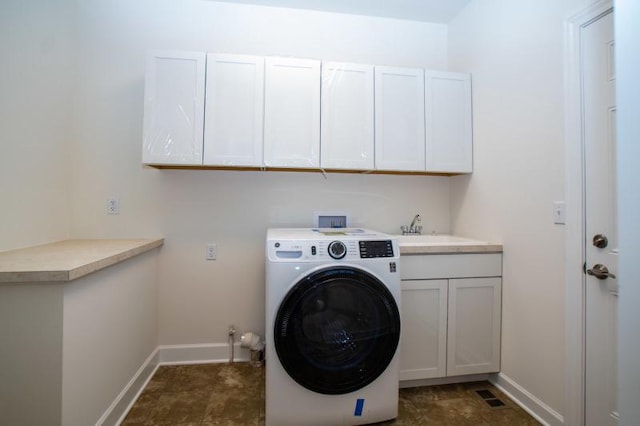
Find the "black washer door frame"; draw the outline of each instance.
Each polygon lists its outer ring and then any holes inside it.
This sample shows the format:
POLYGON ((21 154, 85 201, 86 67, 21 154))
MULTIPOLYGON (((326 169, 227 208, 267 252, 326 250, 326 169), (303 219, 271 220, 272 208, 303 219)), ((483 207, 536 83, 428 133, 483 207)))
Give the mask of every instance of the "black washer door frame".
POLYGON ((368 272, 355 267, 345 266, 331 266, 311 273, 296 283, 283 299, 276 316, 274 326, 274 345, 281 364, 290 377, 302 386, 317 393, 334 395, 352 392, 369 385, 384 372, 394 357, 399 342, 401 322, 397 303, 388 288, 377 278, 368 272))

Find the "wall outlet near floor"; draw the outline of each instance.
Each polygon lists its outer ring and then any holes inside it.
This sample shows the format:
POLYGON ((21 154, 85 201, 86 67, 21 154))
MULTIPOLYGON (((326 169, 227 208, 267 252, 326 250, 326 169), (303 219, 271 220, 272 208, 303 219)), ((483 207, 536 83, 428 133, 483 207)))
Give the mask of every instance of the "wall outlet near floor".
POLYGON ((208 243, 206 247, 206 260, 216 260, 217 254, 217 245, 214 243, 208 243))
POLYGON ((117 215, 120 211, 119 200, 118 198, 108 198, 107 201, 107 214, 113 215, 117 215))

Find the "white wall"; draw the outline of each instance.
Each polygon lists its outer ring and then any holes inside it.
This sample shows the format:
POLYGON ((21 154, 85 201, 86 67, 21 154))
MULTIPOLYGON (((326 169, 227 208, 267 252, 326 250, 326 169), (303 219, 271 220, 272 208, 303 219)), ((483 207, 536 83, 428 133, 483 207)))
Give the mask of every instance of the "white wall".
POLYGON ((88 1, 78 2, 79 46, 76 110, 74 117, 73 235, 80 237, 128 237, 158 235, 167 238, 159 262, 159 332, 161 344, 226 343, 228 325, 233 323, 240 332, 250 330, 264 334, 264 240, 267 227, 311 226, 314 210, 346 210, 352 214, 354 225, 394 232, 420 212, 427 230, 449 231, 449 182, 447 177, 359 175, 309 173, 157 170, 141 167, 141 148, 144 64, 146 49, 172 49, 306 57, 401 66, 420 66, 438 69, 446 68, 446 25, 191 0, 88 1), (112 195, 121 198, 121 215, 107 217, 105 200, 112 195), (209 263, 204 260, 206 242, 218 242, 218 260, 209 263))
POLYGON ((73 61, 74 9, 72 0, 49 1, 39 0, 26 2, 19 0, 3 0, 0 4, 0 57, 2 61, 0 86, 0 251, 66 238, 69 233, 70 196, 69 185, 70 181, 69 170, 70 165, 68 136, 71 100, 73 61))
POLYGON ((640 315, 638 308, 640 301, 640 265, 637 258, 640 253, 640 227, 637 222, 640 215, 640 200, 637 195, 637 189, 640 182, 640 170, 637 165, 640 154, 640 123, 637 118, 640 107, 640 83, 637 78, 640 73, 640 30, 637 24, 640 19, 640 4, 633 0, 617 0, 615 4, 616 12, 616 56, 618 120, 617 124, 618 146, 619 217, 620 239, 620 256, 619 273, 620 287, 619 322, 619 354, 620 426, 640 425, 640 370, 637 363, 640 358, 640 341, 638 333, 640 326, 640 315))
POLYGON ((553 224, 552 203, 564 199, 563 21, 590 2, 581 0, 559 2, 552 0, 525 0, 514 2, 495 0, 473 0, 449 26, 449 62, 451 70, 467 70, 473 74, 474 142, 474 174, 469 177, 456 177, 451 180, 451 226, 454 233, 504 242, 503 282, 502 355, 501 373, 545 405, 559 422, 564 411, 564 333, 565 329, 564 250, 564 226, 553 224))

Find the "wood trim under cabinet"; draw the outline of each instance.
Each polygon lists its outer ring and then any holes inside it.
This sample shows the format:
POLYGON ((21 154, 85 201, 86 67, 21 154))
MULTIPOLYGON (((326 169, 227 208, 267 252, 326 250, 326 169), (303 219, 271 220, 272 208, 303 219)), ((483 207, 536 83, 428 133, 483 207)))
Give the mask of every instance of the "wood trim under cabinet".
POLYGON ((326 169, 285 168, 277 167, 246 167, 224 166, 210 166, 188 165, 174 165, 152 164, 143 164, 145 166, 157 169, 165 170, 216 170, 239 171, 264 171, 268 172, 272 171, 281 172, 340 173, 353 174, 375 174, 398 175, 411 175, 434 176, 453 176, 465 174, 465 173, 426 172, 416 171, 402 171, 380 170, 360 170, 326 169))

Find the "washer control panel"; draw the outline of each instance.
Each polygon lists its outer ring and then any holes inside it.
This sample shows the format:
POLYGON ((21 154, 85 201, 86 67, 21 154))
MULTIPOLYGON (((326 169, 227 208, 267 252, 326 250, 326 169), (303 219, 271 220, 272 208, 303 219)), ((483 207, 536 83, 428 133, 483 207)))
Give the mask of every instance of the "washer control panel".
POLYGON ((394 257, 393 245, 391 240, 382 240, 378 241, 368 240, 359 241, 360 257, 365 258, 394 257))
POLYGON ((272 231, 271 238, 267 238, 267 257, 272 261, 279 262, 340 261, 348 262, 360 260, 398 258, 398 246, 396 240, 390 238, 385 234, 375 234, 370 231, 360 231, 356 233, 364 235, 349 235, 325 232, 321 233, 311 230, 286 229, 277 233, 272 231))

